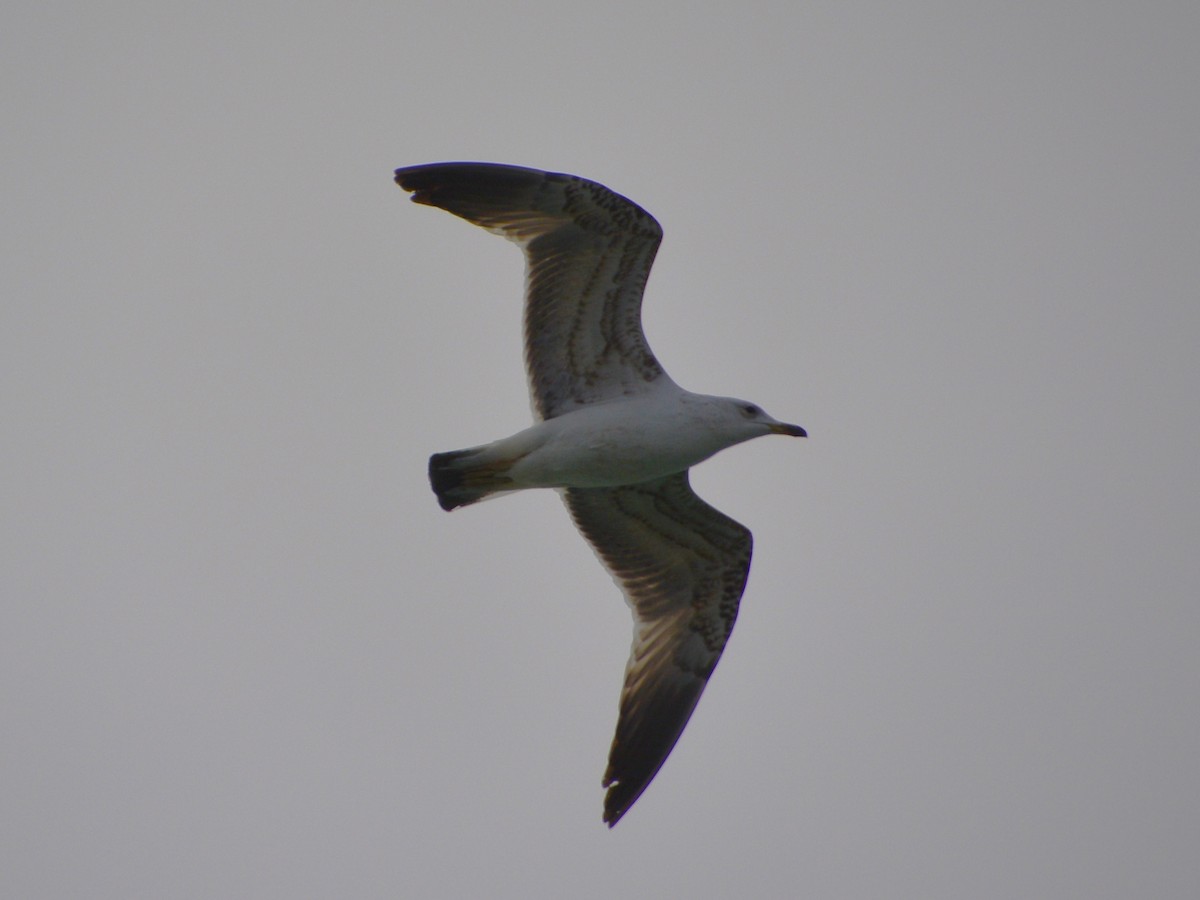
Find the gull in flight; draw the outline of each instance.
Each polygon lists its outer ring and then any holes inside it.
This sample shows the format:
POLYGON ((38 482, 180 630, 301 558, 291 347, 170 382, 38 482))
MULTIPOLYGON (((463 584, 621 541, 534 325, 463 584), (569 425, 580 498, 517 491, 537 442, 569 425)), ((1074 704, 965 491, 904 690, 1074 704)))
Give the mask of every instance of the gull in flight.
POLYGON ((438 207, 517 243, 525 254, 524 351, 535 424, 511 436, 483 445, 431 456, 428 475, 440 506, 449 511, 497 494, 531 488, 557 488, 575 524, 623 592, 634 616, 634 636, 619 705, 619 717, 604 779, 604 820, 611 828, 643 793, 679 739, 730 636, 751 565, 751 531, 701 500, 689 486, 688 469, 725 448, 764 435, 807 436, 800 426, 780 422, 745 400, 691 393, 679 387, 663 370, 647 343, 641 325, 642 294, 663 232, 654 218, 634 203, 599 184, 574 176, 499 164, 447 162, 397 169, 395 179, 416 203, 438 207))

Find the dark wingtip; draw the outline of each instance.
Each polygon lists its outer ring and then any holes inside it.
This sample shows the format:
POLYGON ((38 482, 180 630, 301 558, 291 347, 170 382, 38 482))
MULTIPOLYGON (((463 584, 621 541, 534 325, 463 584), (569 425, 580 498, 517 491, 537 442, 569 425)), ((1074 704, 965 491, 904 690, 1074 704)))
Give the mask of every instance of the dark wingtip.
POLYGON ((403 190, 414 192, 413 201, 433 205, 426 198, 437 192, 465 193, 472 197, 481 193, 486 195, 525 189, 546 179, 563 179, 569 177, 526 167, 484 162, 450 161, 403 167, 394 170, 394 180, 403 190))
POLYGON ((603 820, 609 830, 613 829, 628 810, 628 807, 623 809, 611 811, 607 809, 604 814, 603 820))
POLYGON ((605 796, 603 820, 610 829, 616 825, 638 800, 646 789, 661 765, 661 761, 647 778, 624 782, 607 777, 602 785, 608 789, 605 796))
POLYGON ((603 820, 607 827, 610 829, 614 828, 628 810, 631 804, 627 803, 619 807, 609 802, 609 798, 606 798, 603 820))
POLYGON ((402 189, 411 193, 411 200, 416 203, 427 205, 433 205, 430 200, 432 193, 437 187, 436 170, 444 164, 434 164, 400 168, 395 170, 394 181, 402 189))
POLYGON ((408 168, 399 168, 394 171, 394 182, 404 190, 411 190, 408 183, 410 173, 414 170, 411 166, 408 168))

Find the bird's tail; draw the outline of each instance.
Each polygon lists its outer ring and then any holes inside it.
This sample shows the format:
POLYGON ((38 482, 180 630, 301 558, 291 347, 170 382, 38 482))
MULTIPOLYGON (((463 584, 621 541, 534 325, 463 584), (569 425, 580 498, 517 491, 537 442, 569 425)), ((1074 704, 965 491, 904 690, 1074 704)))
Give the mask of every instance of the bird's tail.
POLYGON ((429 460, 429 479, 441 507, 446 511, 475 503, 492 495, 511 490, 512 479, 506 474, 513 461, 489 459, 484 452, 488 447, 476 447, 467 449, 434 454, 429 460))

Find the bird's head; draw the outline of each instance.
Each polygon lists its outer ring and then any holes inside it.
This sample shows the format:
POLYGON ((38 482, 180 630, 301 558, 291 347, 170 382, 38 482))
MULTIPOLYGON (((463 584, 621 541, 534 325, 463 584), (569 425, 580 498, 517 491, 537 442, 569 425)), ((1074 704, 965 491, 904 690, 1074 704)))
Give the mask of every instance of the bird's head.
POLYGON ((756 404, 735 398, 721 398, 721 404, 723 424, 742 441, 770 434, 777 434, 798 437, 807 437, 807 432, 800 426, 779 421, 768 414, 756 404))

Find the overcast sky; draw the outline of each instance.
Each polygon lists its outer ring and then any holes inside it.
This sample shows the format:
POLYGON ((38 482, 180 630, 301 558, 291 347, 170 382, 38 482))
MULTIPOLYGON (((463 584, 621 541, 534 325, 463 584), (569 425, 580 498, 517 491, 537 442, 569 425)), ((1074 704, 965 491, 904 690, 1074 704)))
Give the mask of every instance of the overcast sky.
POLYGON ((0 896, 17 898, 650 897, 1192 898, 1200 895, 1200 104, 1200 7, 1193 3, 660 3, 8 3, 0 17, 0 230, 0 896), (629 612, 552 492, 531 492, 445 515, 426 484, 427 455, 508 435, 530 421, 520 351, 521 256, 513 246, 440 211, 412 205, 391 181, 393 167, 450 159, 501 161, 586 175, 640 202, 666 229, 645 305, 648 339, 674 379, 692 390, 743 396, 810 430, 809 441, 760 440, 731 449, 693 472, 698 493, 755 531, 756 557, 735 633, 692 722, 659 776, 614 832, 601 824, 603 774, 630 637, 629 612))

